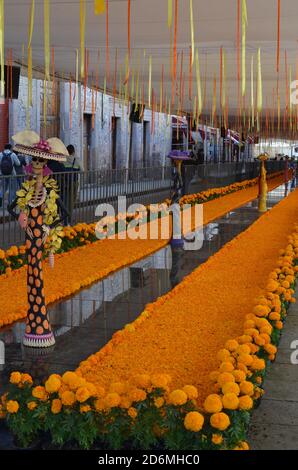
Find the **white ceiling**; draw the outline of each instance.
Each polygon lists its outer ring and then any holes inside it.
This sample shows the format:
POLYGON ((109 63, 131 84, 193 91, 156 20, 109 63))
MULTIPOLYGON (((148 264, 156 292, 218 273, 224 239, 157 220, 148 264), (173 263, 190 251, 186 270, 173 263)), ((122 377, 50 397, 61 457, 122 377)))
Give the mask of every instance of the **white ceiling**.
MULTIPOLYGON (((199 48, 203 86, 206 77, 206 102, 205 111, 210 112, 212 105, 213 81, 214 73, 219 79, 219 68, 220 46, 225 47, 227 54, 227 89, 230 112, 237 108, 237 60, 236 37, 237 0, 193 0, 194 8, 195 32, 196 47, 199 48)), ((137 67, 139 55, 141 65, 144 58, 144 49, 146 49, 144 72, 146 83, 148 79, 148 58, 151 53, 153 57, 153 84, 156 93, 159 93, 162 63, 165 67, 165 80, 170 95, 171 88, 170 67, 170 34, 167 24, 167 0, 131 0, 131 21, 132 67, 137 67)), ((250 99, 250 62, 252 53, 255 57, 259 46, 262 50, 264 107, 270 108, 275 107, 272 96, 276 81, 277 4, 277 0, 247 0, 248 17, 247 38, 247 104, 250 99)), ((51 45, 55 47, 56 61, 56 69, 61 73, 75 73, 75 49, 80 47, 80 29, 79 0, 51 0, 51 45)), ((295 78, 298 56, 297 28, 298 18, 298 0, 281 0, 282 7, 281 30, 281 70, 280 77, 281 101, 283 107, 286 89, 285 80, 284 50, 288 51, 288 64, 292 66, 295 78)), ((28 36, 28 20, 31 0, 5 0, 5 47, 13 49, 13 58, 21 60, 22 44, 27 44, 28 36)), ((115 50, 118 49, 119 62, 124 64, 127 51, 127 0, 109 0, 109 32, 111 67, 113 72, 115 50)), ((96 70, 98 50, 101 52, 100 83, 102 87, 105 73, 105 15, 93 16, 93 0, 87 0, 87 19, 86 46, 90 51, 90 73, 96 70)), ((177 46, 178 52, 184 51, 184 69, 188 77, 188 57, 190 42, 189 0, 179 0, 179 16, 177 46)), ((36 12, 33 39, 33 65, 43 67, 44 61, 43 38, 43 0, 36 0, 36 12)), ((193 104, 186 98, 185 109, 193 109, 193 104)), ((195 69, 193 77, 195 87, 195 69)), ((185 95, 188 89, 187 83, 185 95)))

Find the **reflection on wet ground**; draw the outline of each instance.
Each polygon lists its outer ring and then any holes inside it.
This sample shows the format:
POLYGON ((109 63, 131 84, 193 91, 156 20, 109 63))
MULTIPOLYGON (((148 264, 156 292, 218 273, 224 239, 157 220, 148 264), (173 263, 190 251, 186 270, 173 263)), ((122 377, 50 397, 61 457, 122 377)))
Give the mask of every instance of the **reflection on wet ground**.
MULTIPOLYGON (((134 319, 143 311, 146 304, 152 302, 167 292, 229 241, 243 231, 259 217, 256 200, 231 212, 204 227, 204 245, 199 251, 186 251, 180 248, 167 247, 141 261, 123 269, 73 296, 73 297, 52 305, 49 309, 50 318, 57 339, 55 347, 45 350, 38 350, 22 347, 22 341, 25 325, 22 321, 0 330, 0 338, 5 344, 5 365, 0 366, 0 392, 6 388, 10 372, 14 370, 26 371, 32 374, 35 379, 42 380, 52 372, 61 373, 67 370, 76 368, 80 362, 106 344, 115 332, 134 319)), ((285 189, 283 185, 268 195, 268 208, 274 207, 285 195, 285 189)))

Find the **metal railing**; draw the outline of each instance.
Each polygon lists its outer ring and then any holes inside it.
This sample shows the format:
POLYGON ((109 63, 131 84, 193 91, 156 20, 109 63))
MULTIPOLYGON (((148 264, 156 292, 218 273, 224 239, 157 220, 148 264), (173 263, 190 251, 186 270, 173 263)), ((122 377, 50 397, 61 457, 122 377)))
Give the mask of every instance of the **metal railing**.
MULTIPOLYGON (((71 171, 53 174, 60 188, 60 196, 70 215, 67 222, 72 225, 79 222, 89 223, 95 221, 95 211, 97 206, 102 203, 110 203, 117 210, 118 196, 126 196, 128 205, 135 203, 147 204, 160 202, 169 197, 171 192, 171 180, 172 170, 170 166, 158 167, 136 169, 102 170, 83 172, 71 171)), ((242 163, 228 163, 206 164, 194 166, 186 166, 184 171, 187 193, 195 193, 211 187, 218 187, 258 176, 259 172, 259 162, 244 162, 242 163)), ((6 250, 9 246, 24 243, 24 234, 16 221, 12 219, 7 210, 7 206, 15 197, 16 192, 20 187, 26 176, 21 175, 17 176, 0 176, 0 203, 0 247, 6 250)), ((267 162, 268 173, 284 170, 284 162, 267 162)))

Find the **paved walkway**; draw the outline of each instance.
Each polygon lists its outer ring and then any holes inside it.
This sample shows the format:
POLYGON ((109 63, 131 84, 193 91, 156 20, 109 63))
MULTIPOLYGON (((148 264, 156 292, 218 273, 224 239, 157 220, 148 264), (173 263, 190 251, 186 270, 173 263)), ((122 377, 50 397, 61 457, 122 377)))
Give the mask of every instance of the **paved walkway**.
MULTIPOLYGON (((257 450, 298 450, 298 365, 291 364, 291 356, 294 351, 291 347, 292 342, 296 340, 298 343, 298 303, 291 306, 289 312, 285 325, 276 360, 271 366, 268 372, 264 386, 265 390, 265 394, 259 408, 254 412, 251 424, 249 436, 249 442, 252 449, 257 450)), ((298 288, 295 293, 297 299, 298 288)))

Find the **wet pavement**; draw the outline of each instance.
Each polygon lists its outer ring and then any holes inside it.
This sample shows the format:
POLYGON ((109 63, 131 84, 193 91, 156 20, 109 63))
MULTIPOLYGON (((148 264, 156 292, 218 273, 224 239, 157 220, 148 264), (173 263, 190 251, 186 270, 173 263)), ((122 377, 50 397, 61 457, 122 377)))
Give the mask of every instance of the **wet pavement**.
MULTIPOLYGON (((197 267, 255 221, 259 216, 256 199, 238 209, 234 210, 204 227, 204 240, 202 248, 197 251, 187 251, 169 246, 150 256, 114 274, 69 298, 49 306, 49 314, 56 338, 56 346, 45 350, 22 347, 22 342, 25 326, 24 322, 18 322, 0 330, 0 339, 5 343, 5 364, 0 367, 0 392, 6 388, 11 371, 17 370, 31 373, 35 380, 41 381, 51 373, 62 373, 67 370, 74 370, 81 361, 102 348, 110 339, 114 333, 135 319, 144 310, 145 306, 170 290, 197 267)), ((285 196, 285 188, 281 186, 270 193, 268 197, 268 208, 272 207, 285 196)))

